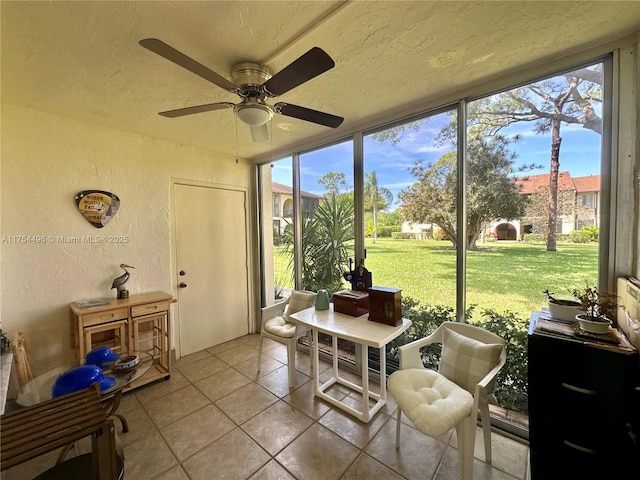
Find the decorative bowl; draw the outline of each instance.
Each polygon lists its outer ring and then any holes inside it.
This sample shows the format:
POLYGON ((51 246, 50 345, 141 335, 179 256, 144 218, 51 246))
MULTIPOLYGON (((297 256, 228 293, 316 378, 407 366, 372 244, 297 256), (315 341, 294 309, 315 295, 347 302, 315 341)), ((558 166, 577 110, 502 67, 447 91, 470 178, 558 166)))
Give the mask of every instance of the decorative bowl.
POLYGON ((103 376, 102 370, 98 367, 94 365, 81 365, 70 369, 61 374, 55 381, 52 387, 52 396, 53 398, 86 388, 94 383, 99 382, 101 391, 104 391, 112 387, 115 383, 115 378, 108 376, 103 376))
POLYGON ((130 371, 134 369, 139 365, 141 361, 139 357, 135 355, 127 355, 123 356, 115 362, 112 368, 113 372, 126 372, 130 371))

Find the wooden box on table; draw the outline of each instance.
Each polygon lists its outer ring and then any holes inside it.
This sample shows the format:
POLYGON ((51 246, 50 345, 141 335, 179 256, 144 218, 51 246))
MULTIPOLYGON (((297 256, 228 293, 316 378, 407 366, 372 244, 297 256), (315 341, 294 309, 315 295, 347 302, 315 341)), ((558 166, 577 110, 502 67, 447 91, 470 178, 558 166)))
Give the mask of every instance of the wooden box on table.
POLYGON ((334 312, 345 314, 350 316, 357 317, 367 314, 369 311, 369 297, 367 292, 351 290, 343 290, 333 294, 332 300, 334 304, 334 312))

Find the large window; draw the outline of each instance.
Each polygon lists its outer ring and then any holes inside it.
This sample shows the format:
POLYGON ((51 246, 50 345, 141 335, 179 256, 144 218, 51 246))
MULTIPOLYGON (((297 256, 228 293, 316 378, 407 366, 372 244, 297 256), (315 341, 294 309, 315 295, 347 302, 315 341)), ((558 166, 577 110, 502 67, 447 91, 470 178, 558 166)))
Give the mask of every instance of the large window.
MULTIPOLYGON (((587 283, 603 288, 609 282, 601 259, 609 260, 609 219, 599 214, 609 208, 610 151, 603 158, 604 145, 611 145, 609 119, 611 91, 604 78, 610 78, 611 60, 584 65, 486 96, 461 100, 452 105, 354 135, 352 140, 297 154, 293 156, 294 200, 298 202, 299 240, 292 241, 297 261, 295 275, 297 288, 338 290, 347 287, 339 274, 363 259, 372 276, 374 285, 401 288, 404 313, 414 324, 400 342, 425 336, 444 320, 463 321, 481 325, 506 339, 509 345, 507 364, 500 375, 496 392, 499 404, 491 411, 504 427, 521 434, 527 427, 527 332, 530 313, 545 306, 544 289, 568 298, 571 290, 587 283)), ((435 367, 436 357, 423 359, 435 367)), ((369 367, 375 368, 375 357, 369 367)))
POLYGON ((342 289, 345 284, 342 275, 349 260, 354 258, 354 211, 353 174, 353 143, 349 141, 305 153, 300 155, 301 228, 301 262, 302 288, 309 290, 327 289, 332 292, 342 289))
POLYGON ((455 144, 440 141, 440 132, 449 126, 454 114, 450 110, 408 121, 366 134, 363 140, 364 152, 364 220, 367 261, 376 285, 401 288, 403 297, 423 304, 440 305, 456 309, 456 200, 457 196, 456 183, 457 158, 455 144))

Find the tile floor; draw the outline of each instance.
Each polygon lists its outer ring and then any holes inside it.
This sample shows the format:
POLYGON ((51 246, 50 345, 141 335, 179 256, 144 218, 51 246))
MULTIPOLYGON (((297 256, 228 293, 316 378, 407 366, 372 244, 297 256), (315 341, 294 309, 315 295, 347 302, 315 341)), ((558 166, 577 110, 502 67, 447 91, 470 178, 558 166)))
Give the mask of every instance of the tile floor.
MULTIPOLYGON (((125 478, 132 480, 270 480, 274 479, 293 480, 418 479, 453 480, 458 478, 458 460, 453 431, 437 439, 424 436, 403 421, 400 451, 395 449, 395 403, 390 395, 386 406, 367 425, 314 397, 310 375, 310 358, 303 352, 298 352, 296 389, 290 391, 287 384, 286 349, 281 344, 265 339, 261 373, 256 373, 259 335, 248 336, 184 357, 175 362, 171 378, 151 384, 125 394, 119 412, 126 416, 131 431, 120 435, 125 454, 125 478)), ((529 480, 528 446, 496 433, 492 434, 493 466, 485 463, 482 439, 478 428, 474 464, 474 480, 529 480)), ((57 455, 53 452, 3 472, 2 480, 29 480, 53 464, 57 455)), ((358 403, 360 399, 341 386, 331 388, 331 394, 348 402, 358 403)), ((81 452, 90 448, 87 442, 79 447, 81 452)), ((331 365, 322 362, 321 372, 331 365)))

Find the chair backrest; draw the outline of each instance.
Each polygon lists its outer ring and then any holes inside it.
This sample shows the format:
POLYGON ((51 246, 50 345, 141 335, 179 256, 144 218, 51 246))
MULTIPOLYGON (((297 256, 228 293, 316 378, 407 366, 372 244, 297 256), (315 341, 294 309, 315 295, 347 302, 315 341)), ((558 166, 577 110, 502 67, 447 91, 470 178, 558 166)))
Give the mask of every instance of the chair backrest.
POLYGON ((287 305, 284 311, 283 315, 284 319, 288 321, 288 315, 310 307, 314 305, 317 296, 316 292, 305 290, 293 290, 290 296, 287 300, 287 305))
MULTIPOLYGON (((443 322, 436 331, 442 346, 442 353, 439 368, 439 372, 474 395, 477 383, 481 380, 495 367, 504 365, 506 358, 505 342, 501 337, 477 326, 456 322, 443 322)), ((485 390, 485 394, 491 394, 495 385, 495 376, 485 390)))
POLYGON ((12 343, 13 361, 15 366, 15 370, 19 386, 21 387, 33 379, 33 375, 31 365, 31 358, 29 348, 26 340, 22 332, 18 331, 12 343))

